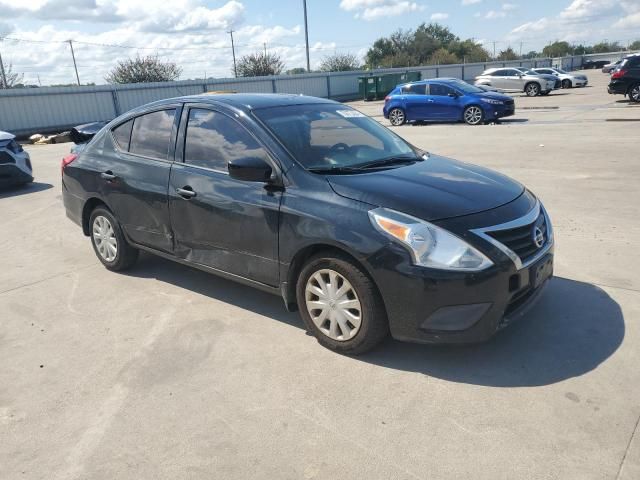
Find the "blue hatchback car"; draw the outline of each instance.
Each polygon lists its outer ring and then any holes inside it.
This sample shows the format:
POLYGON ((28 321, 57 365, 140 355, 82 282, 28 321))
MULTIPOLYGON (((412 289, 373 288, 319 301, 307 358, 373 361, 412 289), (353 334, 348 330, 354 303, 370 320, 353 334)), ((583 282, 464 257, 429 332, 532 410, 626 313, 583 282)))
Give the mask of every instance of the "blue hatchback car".
POLYGON ((384 117, 388 119, 392 125, 398 126, 408 122, 422 121, 445 122, 452 122, 463 121, 471 125, 476 125, 496 120, 514 114, 514 100, 509 96, 495 92, 485 90, 455 78, 438 78, 399 85, 386 97, 383 111, 384 117))

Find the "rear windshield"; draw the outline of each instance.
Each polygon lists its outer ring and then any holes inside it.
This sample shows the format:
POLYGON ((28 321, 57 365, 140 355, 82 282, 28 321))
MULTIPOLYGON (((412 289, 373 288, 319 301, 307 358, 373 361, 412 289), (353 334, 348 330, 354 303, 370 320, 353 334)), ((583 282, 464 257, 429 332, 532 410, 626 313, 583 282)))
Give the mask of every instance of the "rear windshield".
POLYGON ((409 156, 416 157, 416 153, 411 146, 392 132, 360 112, 340 104, 307 104, 277 107, 253 110, 255 114, 280 141, 303 167, 309 169, 345 167, 401 156, 409 156))

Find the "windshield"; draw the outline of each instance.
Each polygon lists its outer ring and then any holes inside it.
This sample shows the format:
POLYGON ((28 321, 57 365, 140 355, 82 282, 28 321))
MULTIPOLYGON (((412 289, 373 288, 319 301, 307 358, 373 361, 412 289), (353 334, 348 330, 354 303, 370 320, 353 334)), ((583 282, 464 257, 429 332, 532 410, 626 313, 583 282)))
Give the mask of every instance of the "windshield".
POLYGON ((486 91, 473 85, 471 85, 461 80, 452 80, 451 83, 452 85, 461 90, 465 93, 483 93, 486 91))
POLYGON ((561 69, 555 69, 555 71, 561 74, 566 74, 567 72, 561 69))
POLYGON ((308 104, 277 107, 253 110, 255 114, 280 141, 303 167, 310 170, 325 170, 356 167, 364 165, 387 162, 392 159, 405 160, 418 160, 417 154, 412 147, 392 132, 360 112, 340 104, 308 104))

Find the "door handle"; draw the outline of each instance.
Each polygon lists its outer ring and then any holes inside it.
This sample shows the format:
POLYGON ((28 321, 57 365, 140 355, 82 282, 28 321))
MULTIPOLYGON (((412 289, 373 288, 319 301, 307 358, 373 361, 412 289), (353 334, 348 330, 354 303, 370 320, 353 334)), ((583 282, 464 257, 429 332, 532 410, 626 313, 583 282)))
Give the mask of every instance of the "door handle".
POLYGON ((195 191, 190 187, 186 186, 182 188, 177 188, 176 191, 178 195, 186 199, 189 199, 194 197, 197 195, 195 191))
POLYGON ((432 99, 428 99, 427 102, 430 103, 434 103, 434 100, 432 99))
POLYGON ((107 181, 111 181, 117 178, 117 176, 113 174, 113 172, 109 170, 104 172, 103 172, 100 174, 101 178, 107 180, 107 181))

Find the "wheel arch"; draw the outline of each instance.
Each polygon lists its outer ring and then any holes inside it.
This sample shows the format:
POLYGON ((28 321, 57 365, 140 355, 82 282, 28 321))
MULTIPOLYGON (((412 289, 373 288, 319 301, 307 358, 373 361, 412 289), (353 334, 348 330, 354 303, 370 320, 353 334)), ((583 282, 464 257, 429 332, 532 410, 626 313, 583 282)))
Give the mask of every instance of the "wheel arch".
POLYGON ((343 245, 339 245, 319 242, 307 245, 297 251, 289 264, 284 282, 281 283, 281 291, 286 307, 288 311, 297 311, 296 292, 296 287, 299 274, 309 258, 321 253, 326 254, 332 254, 336 256, 345 257, 359 267, 369 276, 376 288, 378 288, 369 269, 356 255, 343 245))
POLYGON ((85 203, 83 207, 81 219, 82 221, 82 229, 85 236, 90 236, 90 227, 89 223, 92 211, 99 206, 103 206, 111 211, 104 201, 96 197, 90 197, 85 203))
POLYGON ((526 92, 528 86, 532 84, 536 84, 537 85, 540 92, 542 91, 542 86, 540 82, 535 80, 530 80, 526 82, 523 89, 523 92, 526 92))

